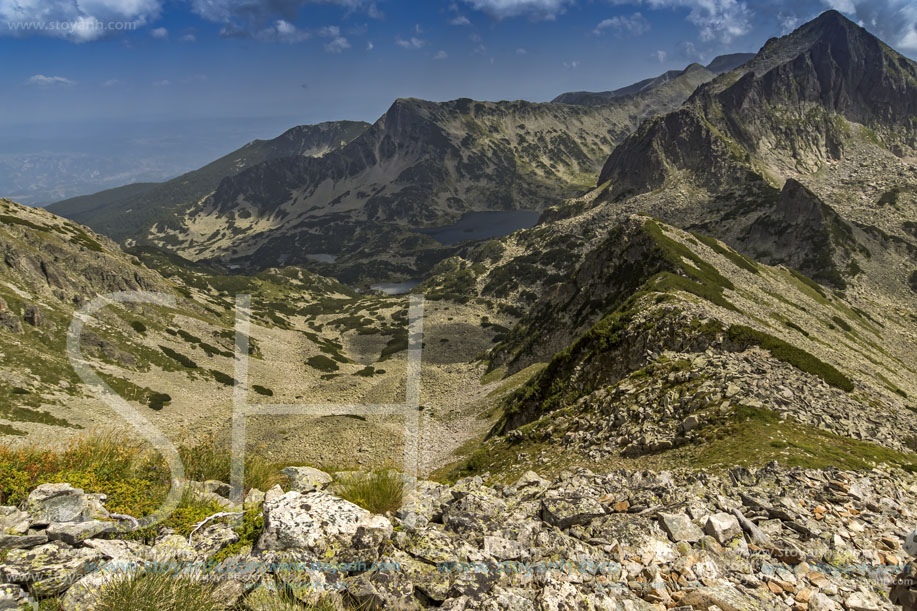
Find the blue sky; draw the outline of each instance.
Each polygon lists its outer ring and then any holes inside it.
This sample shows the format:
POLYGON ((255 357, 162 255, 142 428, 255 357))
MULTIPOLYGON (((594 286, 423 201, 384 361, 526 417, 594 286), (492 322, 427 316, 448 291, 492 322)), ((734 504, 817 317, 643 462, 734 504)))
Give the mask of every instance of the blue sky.
MULTIPOLYGON (((107 126, 141 123, 161 126, 150 131, 184 130, 176 122, 206 119, 239 128, 215 147, 238 145, 255 136, 270 137, 291 125, 337 119, 376 120, 397 97, 548 100, 567 90, 607 90, 696 61, 704 63, 721 53, 757 50, 769 37, 781 35, 830 7, 840 10, 913 58, 917 55, 917 4, 910 0, 581 0, 431 0, 424 2, 385 0, 0 0, 0 127, 8 138, 26 138, 36 133, 71 134, 75 140, 107 126)), ((16 148, 0 140, 0 154, 16 148)))
POLYGON ((0 0, 0 57, 8 59, 0 64, 0 122, 21 124, 47 121, 130 118, 262 117, 297 118, 304 122, 344 118, 375 120, 396 97, 547 100, 568 89, 608 89, 696 61, 704 62, 723 52, 755 51, 767 38, 784 33, 828 7, 840 8, 912 56, 917 49, 917 8, 911 2, 839 0, 743 2, 727 0, 475 0, 411 2, 392 0, 79 0, 0 0), (22 31, 20 23, 77 23, 72 29, 22 31), (103 30, 85 25, 119 23, 134 23, 134 31, 103 30))

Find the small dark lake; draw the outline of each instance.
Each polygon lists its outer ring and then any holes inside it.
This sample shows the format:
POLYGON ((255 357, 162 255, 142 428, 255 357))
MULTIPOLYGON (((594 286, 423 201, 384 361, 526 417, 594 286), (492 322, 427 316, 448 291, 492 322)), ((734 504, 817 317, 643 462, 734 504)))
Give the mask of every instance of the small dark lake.
POLYGON ((507 235, 515 231, 532 227, 537 223, 540 213, 535 211, 528 210, 502 211, 474 212, 464 214, 458 222, 446 226, 415 230, 429 236, 443 244, 450 245, 463 241, 487 239, 507 235))

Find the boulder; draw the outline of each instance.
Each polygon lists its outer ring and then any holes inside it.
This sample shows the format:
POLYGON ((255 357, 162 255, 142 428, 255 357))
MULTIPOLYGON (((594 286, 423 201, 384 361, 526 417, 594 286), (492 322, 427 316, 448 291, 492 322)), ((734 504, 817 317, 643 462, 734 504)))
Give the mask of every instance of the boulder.
POLYGON ((290 490, 306 493, 325 489, 333 480, 332 476, 320 470, 310 467, 287 467, 281 471, 285 475, 290 479, 290 490))
POLYGON ((701 540, 705 533, 684 513, 671 514, 665 513, 659 513, 659 519, 662 527, 674 542, 685 541, 691 543, 695 543, 701 540))
POLYGON ((22 325, 20 319, 13 313, 7 310, 0 311, 0 327, 9 331, 15 334, 22 334, 22 325))
POLYGON ((709 516, 704 527, 704 532, 713 537, 721 545, 726 545, 736 537, 742 535, 742 529, 736 517, 730 514, 720 512, 709 516))
POLYGON ((88 539, 93 538, 100 534, 113 529, 113 523, 94 520, 83 522, 73 522, 51 523, 44 532, 49 540, 54 541, 59 540, 70 545, 77 545, 88 539))
POLYGON ((191 539, 192 547, 197 554, 205 558, 212 556, 228 546, 239 541, 239 535, 231 528, 225 524, 211 524, 195 533, 191 539))
POLYGON ((34 327, 40 327, 43 323, 44 318, 41 309, 34 305, 29 305, 26 309, 24 316, 24 321, 34 327))
POLYGON ((81 522, 87 520, 89 516, 89 505, 87 497, 82 490, 73 488, 70 484, 62 483, 55 484, 43 484, 34 489, 30 494, 25 505, 25 509, 31 517, 33 524, 44 525, 57 522, 81 522))
POLYGON ((605 510, 596 498, 584 497, 576 498, 570 497, 543 498, 541 516, 545 522, 561 529, 565 529, 575 525, 585 524, 598 517, 605 515, 605 510))
POLYGON ((13 549, 25 549, 35 547, 44 544, 48 542, 48 536, 41 532, 33 534, 19 535, 0 535, 0 550, 13 549))
POLYGON ((32 608, 32 600, 28 595, 26 591, 18 585, 12 584, 2 584, 0 587, 0 611, 27 609, 32 608))
POLYGON ((61 593, 77 580, 95 569, 103 558, 102 554, 94 550, 85 548, 77 549, 70 548, 59 542, 53 542, 28 550, 11 550, 0 567, 0 579, 7 583, 29 586, 31 593, 40 598, 55 596, 61 593))
POLYGON ((30 519, 28 514, 15 507, 7 506, 0 506, 0 535, 21 535, 26 533, 30 524, 30 519))
POLYGON ((393 532, 393 526, 386 517, 376 516, 354 504, 325 492, 312 492, 305 494, 291 490, 280 497, 264 502, 264 528, 257 547, 260 550, 280 551, 285 550, 299 550, 325 560, 351 560, 372 561, 377 559, 381 545, 390 538, 393 532))
POLYGON ((416 608, 413 583, 392 563, 391 570, 387 569, 367 571, 345 581, 347 595, 355 601, 359 609, 374 610, 412 611, 416 608))

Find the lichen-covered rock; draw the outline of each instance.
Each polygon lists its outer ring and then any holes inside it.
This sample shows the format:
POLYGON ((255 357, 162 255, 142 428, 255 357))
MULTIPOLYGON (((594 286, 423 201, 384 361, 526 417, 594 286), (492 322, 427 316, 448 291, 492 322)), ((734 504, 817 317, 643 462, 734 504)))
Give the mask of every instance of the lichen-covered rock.
POLYGON ((72 522, 54 523, 50 524, 44 532, 47 536, 49 540, 54 541, 60 540, 69 545, 77 545, 88 539, 93 538, 105 532, 113 530, 113 523, 94 520, 82 522, 72 522))
POLYGON ((726 545, 734 539, 742 534, 742 529, 736 517, 730 514, 720 512, 709 516, 704 527, 704 532, 715 538, 720 545, 726 545))
POLYGON ((15 507, 7 506, 0 506, 0 535, 21 535, 26 533, 30 524, 30 519, 28 514, 15 507))
POLYGON ((14 584, 2 584, 0 587, 0 611, 5 611, 18 610, 31 607, 32 600, 28 593, 19 586, 14 584))
POLYGON ((17 535, 0 535, 0 550, 13 549, 25 549, 35 547, 44 544, 48 542, 48 536, 42 532, 38 532, 33 534, 17 535))
POLYGON ((605 515, 606 511, 597 499, 585 497, 581 498, 559 497, 543 499, 542 510, 542 519, 546 522, 561 529, 565 529, 574 525, 585 524, 598 517, 605 515))
POLYGON ((258 543, 258 550, 280 551, 294 549, 313 554, 317 558, 323 559, 372 561, 378 558, 381 545, 391 537, 393 530, 391 522, 383 516, 376 516, 354 504, 324 492, 301 493, 292 491, 264 503, 264 529, 258 543))
POLYGON ((89 505, 88 500, 83 490, 74 488, 70 484, 64 483, 42 484, 31 492, 25 504, 25 510, 30 514, 33 524, 44 525, 52 523, 71 522, 79 522, 87 520, 89 516, 89 505))
POLYGON ((29 550, 13 550, 9 552, 0 567, 0 579, 6 582, 26 586, 40 598, 57 595, 64 591, 74 582, 91 571, 103 557, 100 553, 90 549, 72 549, 59 542, 46 544, 29 550))
POLYGON ((290 481, 290 489, 302 493, 306 493, 318 490, 324 490, 333 480, 332 476, 320 470, 310 467, 288 467, 282 470, 282 473, 288 477, 290 481))
POLYGON ((686 514, 682 513, 671 514, 665 513, 659 513, 660 522, 663 528, 672 540, 676 542, 683 541, 694 543, 701 540, 704 536, 704 532, 686 514))
POLYGON ((394 611, 411 611, 417 607, 414 598, 414 584, 393 564, 387 564, 384 559, 381 564, 383 568, 362 573, 345 581, 346 590, 348 597, 355 601, 361 609, 374 610, 390 609, 394 611))

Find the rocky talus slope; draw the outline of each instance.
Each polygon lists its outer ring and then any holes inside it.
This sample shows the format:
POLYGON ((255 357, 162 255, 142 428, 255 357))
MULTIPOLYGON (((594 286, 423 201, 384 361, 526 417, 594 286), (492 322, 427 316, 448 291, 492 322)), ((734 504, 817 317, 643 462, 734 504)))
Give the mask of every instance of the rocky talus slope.
MULTIPOLYGON (((547 480, 531 470, 507 485, 489 486, 476 476, 447 485, 408 478, 403 506, 385 515, 376 515, 336 496, 332 477, 312 469, 289 468, 291 490, 250 491, 242 508, 223 500, 227 508, 260 516, 257 532, 234 530, 229 515, 206 521, 187 538, 165 529, 147 539, 128 537, 104 508, 104 501, 65 484, 47 484, 35 489, 21 507, 1 507, 0 604, 9 609, 35 598, 51 600, 67 611, 93 609, 118 582, 160 570, 204 585, 212 609, 320 608, 545 610, 708 611, 880 611, 894 609, 886 597, 889 584, 909 559, 902 549, 904 537, 916 524, 917 485, 912 474, 886 468, 857 471, 787 468, 774 462, 757 469, 735 468, 721 475, 688 471, 571 470, 547 480)), ((208 481, 205 493, 216 499, 227 485, 208 481)))

